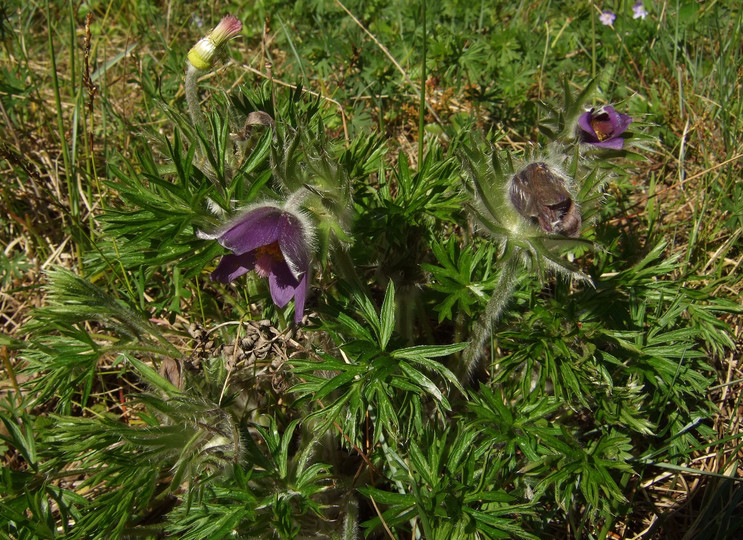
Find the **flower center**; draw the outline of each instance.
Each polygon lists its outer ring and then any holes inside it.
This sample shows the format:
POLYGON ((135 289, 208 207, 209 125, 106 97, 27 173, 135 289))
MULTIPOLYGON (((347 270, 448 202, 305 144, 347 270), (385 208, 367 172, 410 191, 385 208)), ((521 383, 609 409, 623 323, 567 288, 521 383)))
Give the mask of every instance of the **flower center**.
POLYGON ((590 124, 594 131, 599 141, 601 142, 611 137, 613 127, 606 112, 591 119, 590 124))
POLYGON ((269 276, 272 266, 275 262, 284 261, 284 258, 277 241, 270 244, 256 248, 255 251, 256 260, 254 270, 260 276, 265 278, 269 276))

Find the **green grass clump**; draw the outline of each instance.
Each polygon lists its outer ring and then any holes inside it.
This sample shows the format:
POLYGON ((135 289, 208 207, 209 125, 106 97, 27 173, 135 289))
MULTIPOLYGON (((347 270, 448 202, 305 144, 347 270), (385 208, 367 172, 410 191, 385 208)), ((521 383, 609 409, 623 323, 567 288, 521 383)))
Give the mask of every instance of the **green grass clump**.
POLYGON ((0 349, 5 377, 0 383, 0 535, 11 538, 668 538, 735 538, 742 532, 739 450, 742 207, 742 12, 735 2, 443 2, 366 1, 237 2, 218 8, 240 17, 242 32, 223 46, 214 69, 186 73, 186 53, 226 14, 211 6, 48 2, 11 3, 1 9, 0 165, 5 173, 0 193, 0 349), (304 237, 276 240, 260 226, 242 233, 252 241, 247 274, 225 284, 209 279, 226 250, 214 238, 230 220, 263 205, 278 208, 308 230, 304 237), (578 115, 608 105, 633 118, 618 149, 580 143, 578 115), (275 302, 282 280, 275 275, 303 248, 312 254, 302 323, 294 324, 295 302, 275 302), (529 186, 520 207, 510 195, 513 177, 537 162, 551 180, 529 186), (580 232, 560 225, 580 214, 580 232))

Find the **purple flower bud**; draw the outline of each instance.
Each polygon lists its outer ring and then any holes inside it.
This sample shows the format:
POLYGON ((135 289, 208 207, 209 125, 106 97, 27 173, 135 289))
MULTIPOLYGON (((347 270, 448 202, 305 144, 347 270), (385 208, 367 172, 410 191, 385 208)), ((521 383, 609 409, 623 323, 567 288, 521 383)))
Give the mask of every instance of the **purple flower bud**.
POLYGON ((274 206, 264 205, 250 209, 232 221, 214 235, 200 234, 204 238, 216 239, 220 244, 234 253, 223 256, 211 276, 212 280, 228 283, 252 270, 262 277, 267 277, 269 281, 269 288, 273 301, 281 309, 293 298, 295 302, 295 322, 301 322, 307 293, 311 258, 311 229, 304 216, 296 212, 274 206))
POLYGON ((545 162, 536 162, 528 165, 512 178, 509 189, 510 199, 517 211, 524 217, 536 223, 544 232, 576 237, 580 232, 582 221, 580 212, 567 189, 565 179, 551 171, 545 162))
POLYGON ((592 109, 581 115, 578 120, 578 135, 581 142, 599 147, 615 149, 618 150, 622 148, 624 140, 621 136, 633 120, 632 118, 626 115, 616 112, 614 108, 609 105, 600 110, 592 109))

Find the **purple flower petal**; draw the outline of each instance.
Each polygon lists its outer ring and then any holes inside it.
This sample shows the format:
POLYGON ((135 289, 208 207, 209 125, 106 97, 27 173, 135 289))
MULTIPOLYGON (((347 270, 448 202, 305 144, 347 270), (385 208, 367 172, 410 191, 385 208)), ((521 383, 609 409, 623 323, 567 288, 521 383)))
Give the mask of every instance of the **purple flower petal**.
POLYGON ((276 242, 279 236, 280 218, 284 213, 281 209, 271 206, 266 206, 253 209, 235 220, 218 238, 218 242, 224 247, 239 255, 249 252, 259 247, 276 242))
POLYGON ((608 106, 603 109, 609 114, 611 124, 613 127, 611 131, 611 136, 616 137, 625 131, 633 120, 631 117, 617 112, 613 107, 608 106))
POLYGON ((235 255, 229 254, 223 256, 218 265, 211 275, 212 280, 224 283, 228 283, 248 272, 254 269, 255 261, 255 256, 251 253, 247 253, 242 255, 235 255))
POLYGON ((298 323, 302 321, 308 286, 308 275, 306 272, 302 277, 296 289, 294 298, 295 300, 295 322, 298 323))
POLYGON ((633 19, 637 19, 640 18, 644 19, 648 14, 644 7, 642 0, 638 0, 634 5, 632 9, 633 9, 633 19))
POLYGON ((581 131, 589 135, 593 135, 595 138, 595 133, 591 124, 593 109, 589 110, 591 111, 587 111, 580 116, 578 120, 578 125, 581 131))
POLYGON ((624 139, 620 137, 616 137, 614 138, 599 142, 595 142, 589 143, 593 146, 618 150, 622 150, 624 139))
POLYGON ((304 233, 303 227, 298 218, 290 214, 286 213, 281 216, 278 237, 278 242, 281 252, 289 267, 295 279, 299 280, 300 276, 308 271, 310 262, 310 256, 304 233))
POLYGON ((273 301, 279 308, 283 308, 290 300, 295 299, 295 321, 301 322, 308 289, 308 276, 311 260, 310 245, 303 216, 292 211, 269 205, 253 207, 236 218, 215 234, 200 234, 202 238, 217 239, 220 244, 234 253, 224 256, 212 275, 212 279, 227 283, 252 270, 262 277, 268 277, 271 296, 273 301))
POLYGON ((616 14, 607 10, 601 12, 599 19, 602 24, 607 26, 611 26, 616 18, 616 14))
POLYGON ((287 264, 283 262, 276 262, 272 267, 269 277, 269 287, 273 301, 279 308, 283 308, 295 295, 298 284, 298 280, 294 278, 287 264))

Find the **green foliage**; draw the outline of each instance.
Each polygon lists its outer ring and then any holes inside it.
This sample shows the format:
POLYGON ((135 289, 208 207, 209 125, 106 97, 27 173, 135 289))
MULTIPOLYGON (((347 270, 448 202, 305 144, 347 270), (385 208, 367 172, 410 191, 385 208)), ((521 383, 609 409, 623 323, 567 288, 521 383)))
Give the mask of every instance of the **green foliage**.
POLYGON ((321 430, 326 430, 343 418, 349 423, 347 432, 356 434, 354 438, 347 439, 351 445, 362 446, 360 427, 369 414, 375 419, 375 428, 370 440, 374 445, 382 440, 405 440, 420 435, 426 424, 424 409, 427 402, 424 397, 432 398, 435 406, 442 414, 452 409, 447 396, 449 384, 464 391, 452 372, 434 359, 456 353, 463 348, 464 344, 403 347, 389 347, 395 324, 395 287, 390 281, 379 316, 368 298, 354 295, 363 324, 341 312, 337 313, 334 322, 328 322, 324 328, 333 338, 340 349, 342 361, 324 353, 320 361, 294 361, 294 372, 304 380, 292 389, 301 397, 322 404, 322 408, 309 418, 317 417, 321 424, 321 430), (432 380, 426 372, 434 374, 439 381, 432 380), (331 378, 318 370, 333 372, 331 378), (443 384, 447 385, 443 393, 439 386, 443 384))
POLYGON ((391 173, 383 169, 379 171, 375 185, 367 181, 358 183, 355 197, 358 216, 354 224, 354 233, 357 238, 369 238, 372 242, 355 242, 352 253, 355 260, 379 260, 377 272, 381 274, 378 279, 385 280, 391 278, 406 289, 424 281, 420 264, 427 259, 432 229, 459 219, 458 212, 462 206, 462 197, 453 187, 457 172, 455 161, 444 157, 442 148, 435 143, 427 154, 419 170, 412 170, 405 154, 399 154, 395 170, 391 173))
POLYGON ((467 246, 460 251, 458 243, 454 237, 449 237, 444 245, 436 243, 431 244, 432 251, 441 267, 425 263, 421 265, 422 269, 431 273, 431 289, 444 294, 445 298, 433 308, 439 313, 438 320, 454 319, 453 313, 461 313, 471 317, 476 309, 482 307, 489 297, 488 292, 495 288, 494 277, 490 275, 496 248, 491 244, 478 245, 476 249, 474 245, 467 246), (483 272, 482 276, 478 279, 476 272, 483 272))
POLYGON ((420 520, 422 531, 426 538, 513 538, 537 538, 521 528, 513 518, 515 514, 529 514, 529 505, 515 503, 517 498, 504 489, 505 463, 493 452, 476 444, 479 433, 472 427, 460 427, 453 431, 429 430, 422 440, 413 438, 400 451, 384 446, 384 458, 394 464, 392 481, 399 489, 395 492, 369 487, 359 490, 367 497, 386 508, 381 515, 370 520, 363 525, 372 529, 380 526, 382 520, 390 527, 397 529, 415 518, 420 520))
POLYGON ((29 270, 31 266, 24 254, 20 253, 15 253, 9 257, 4 252, 0 254, 0 281, 4 287, 9 288, 13 283, 13 281, 19 279, 25 271, 29 270))
MULTIPOLYGON (((171 356, 178 352, 154 324, 124 299, 119 299, 88 281, 62 268, 49 272, 50 284, 48 290, 49 304, 36 312, 36 317, 25 327, 30 339, 23 355, 27 361, 24 371, 40 375, 33 383, 39 402, 43 402, 55 396, 58 400, 56 408, 61 411, 69 412, 72 405, 86 406, 95 380, 99 377, 98 364, 105 356, 120 355, 124 358, 133 353, 171 356), (97 325, 95 333, 89 329, 90 324, 97 325)), ((145 380, 159 382, 163 378, 149 375, 151 368, 140 362, 145 380)))
POLYGON ((736 345, 731 327, 740 315, 740 147, 740 40, 743 17, 731 2, 678 2, 635 21, 628 2, 618 3, 614 26, 601 25, 594 3, 446 2, 359 1, 331 1, 233 3, 227 10, 243 18, 244 29, 217 70, 197 76, 203 120, 195 123, 183 100, 185 51, 220 15, 175 3, 167 13, 151 2, 131 2, 114 17, 102 5, 49 2, 41 35, 34 34, 42 13, 31 3, 3 12, 0 96, 4 134, 0 158, 10 177, 0 191, 0 279, 3 307, 0 352, 7 377, 0 385, 0 535, 16 538, 379 538, 605 538, 620 527, 627 533, 646 518, 645 487, 658 470, 696 474, 699 452, 717 454, 722 473, 708 473, 710 489, 701 495, 698 534, 721 537, 739 531, 740 488, 735 478, 740 435, 715 417, 722 361, 736 345), (293 325, 263 275, 286 254, 269 242, 241 260, 249 272, 224 286, 208 278, 225 249, 208 237, 249 205, 285 205, 305 217, 314 236, 305 321, 293 325), (583 223, 580 237, 549 234, 519 213, 508 192, 514 174, 538 160, 560 172, 583 223), (608 102, 635 118, 623 149, 610 151, 579 143, 574 134, 579 113, 608 102), (80 21, 92 14, 91 85, 81 84, 80 21), (426 110, 422 125, 417 116, 424 71, 426 110))

